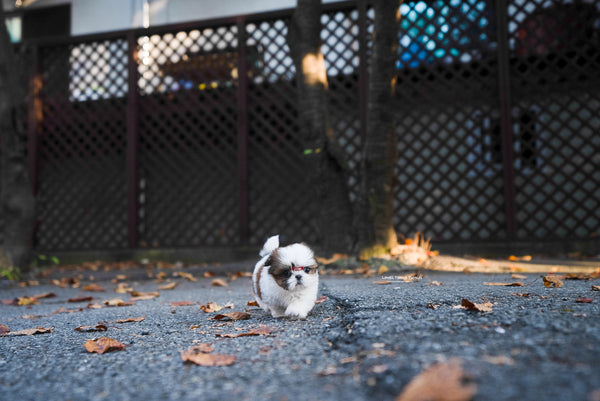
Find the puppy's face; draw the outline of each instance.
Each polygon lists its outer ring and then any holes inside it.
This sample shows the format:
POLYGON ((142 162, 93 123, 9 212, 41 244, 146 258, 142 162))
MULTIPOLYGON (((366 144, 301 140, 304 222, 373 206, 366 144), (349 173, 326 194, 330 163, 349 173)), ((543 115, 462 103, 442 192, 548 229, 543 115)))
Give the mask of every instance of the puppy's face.
POLYGON ((269 269, 268 271, 272 276, 276 283, 282 288, 289 291, 297 290, 317 284, 318 280, 318 266, 314 258, 312 251, 305 244, 294 244, 292 245, 274 250, 270 257, 265 264, 269 269))

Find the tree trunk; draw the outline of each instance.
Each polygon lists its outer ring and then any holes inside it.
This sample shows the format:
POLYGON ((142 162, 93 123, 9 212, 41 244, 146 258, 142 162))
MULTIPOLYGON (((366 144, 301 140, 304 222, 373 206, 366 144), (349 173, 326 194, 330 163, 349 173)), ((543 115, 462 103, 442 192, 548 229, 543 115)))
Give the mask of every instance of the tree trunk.
POLYGON ((381 249, 388 250, 397 244, 397 238, 393 224, 395 174, 394 169, 397 158, 396 139, 392 107, 396 81, 396 64, 400 16, 399 9, 402 1, 376 0, 373 3, 375 14, 371 63, 369 71, 366 134, 361 163, 361 191, 357 213, 360 248, 381 249))
MULTIPOLYGON (((0 29, 0 178, 1 182, 0 197, 0 211, 3 222, 2 227, 3 240, 0 267, 17 267, 23 270, 27 270, 30 262, 34 211, 34 199, 28 172, 21 132, 22 125, 19 120, 18 106, 25 98, 18 84, 19 79, 16 61, 5 24, 2 22, 0 29)), ((4 21, 4 10, 0 5, 0 21, 4 21)))
POLYGON ((290 23, 287 40, 295 66, 298 95, 298 108, 302 142, 305 147, 304 156, 309 174, 310 185, 315 187, 317 196, 317 227, 322 244, 327 251, 346 251, 351 247, 353 239, 352 224, 352 213, 347 184, 348 170, 343 152, 337 142, 335 133, 329 122, 327 93, 328 87, 324 58, 321 52, 321 0, 299 0, 290 23))

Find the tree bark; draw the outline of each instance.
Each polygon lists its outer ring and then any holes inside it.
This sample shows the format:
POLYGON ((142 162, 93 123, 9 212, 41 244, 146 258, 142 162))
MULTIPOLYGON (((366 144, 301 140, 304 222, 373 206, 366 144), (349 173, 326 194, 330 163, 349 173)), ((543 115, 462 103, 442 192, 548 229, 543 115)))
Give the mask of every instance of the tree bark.
MULTIPOLYGON (((19 78, 16 61, 5 24, 2 22, 0 29, 0 178, 1 182, 0 193, 0 211, 3 222, 2 229, 2 254, 0 260, 1 267, 17 267, 23 270, 27 270, 30 262, 34 212, 34 199, 26 161, 21 124, 18 109, 25 97, 18 84, 19 78)), ((5 21, 4 10, 0 5, 0 21, 5 21)))
POLYGON ((363 148, 361 164, 361 190, 357 214, 359 238, 359 248, 383 248, 387 251, 397 244, 397 238, 393 224, 395 175, 394 170, 397 158, 397 147, 392 106, 397 75, 396 64, 400 16, 399 9, 402 1, 374 0, 373 5, 375 13, 372 54, 369 71, 366 132, 367 132, 363 148))
POLYGON ((348 169, 343 152, 337 142, 336 136, 329 121, 327 92, 328 88, 324 58, 321 52, 321 0, 298 0, 289 27, 287 40, 296 71, 296 78, 298 94, 298 108, 302 139, 305 149, 303 153, 309 173, 310 185, 316 189, 317 199, 317 228, 323 247, 330 251, 347 251, 352 245, 353 240, 352 221, 352 212, 348 190, 348 169))

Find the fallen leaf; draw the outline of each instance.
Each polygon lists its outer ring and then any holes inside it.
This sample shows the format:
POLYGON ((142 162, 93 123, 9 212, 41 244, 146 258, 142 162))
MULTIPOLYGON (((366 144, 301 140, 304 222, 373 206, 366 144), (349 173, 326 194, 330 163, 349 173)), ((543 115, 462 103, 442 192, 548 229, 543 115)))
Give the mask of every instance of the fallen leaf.
POLYGON ((107 331, 108 329, 109 328, 105 325, 103 324, 99 324, 95 326, 80 326, 74 329, 75 331, 84 332, 92 332, 107 331))
POLYGON ((438 309, 441 305, 439 304, 428 303, 426 306, 428 306, 426 307, 434 310, 438 309))
POLYGON ((200 306, 200 310, 204 311, 205 313, 209 313, 221 311, 220 310, 224 308, 214 302, 209 302, 208 304, 200 306))
POLYGON ((318 298, 315 302, 315 304, 319 304, 324 302, 328 299, 327 298, 326 296, 322 296, 318 298))
POLYGON ((591 288, 592 291, 600 291, 600 285, 592 285, 591 288))
POLYGON ((248 301, 247 304, 247 306, 254 307, 259 307, 259 305, 257 301, 248 301))
POLYGON ((387 267, 383 265, 381 265, 378 270, 378 275, 381 275, 386 272, 389 271, 388 267, 387 267))
POLYGON ((224 306, 224 308, 231 309, 233 309, 235 305, 231 302, 227 302, 224 306))
POLYGON ((489 363, 495 365, 509 365, 511 366, 515 364, 515 360, 512 358, 507 356, 501 355, 497 356, 484 356, 484 360, 489 363))
POLYGON ((39 294, 32 296, 35 298, 39 299, 52 298, 56 297, 56 294, 52 292, 46 292, 44 293, 39 294))
POLYGON ((24 297, 21 297, 17 298, 16 303, 17 306, 21 306, 34 305, 38 304, 38 300, 34 297, 22 296, 24 297))
POLYGON ((348 258, 348 254, 336 253, 335 253, 329 258, 321 257, 317 257, 316 259, 318 263, 325 265, 331 264, 339 260, 343 259, 348 258))
POLYGON ((173 290, 176 286, 177 288, 178 282, 171 282, 173 283, 166 284, 158 287, 159 290, 173 290))
POLYGON ((203 277, 208 278, 215 277, 216 275, 216 273, 212 271, 207 271, 203 273, 203 277))
POLYGON ((558 277, 549 275, 550 276, 544 276, 543 279, 544 285, 547 287, 553 287, 558 288, 563 286, 563 283, 558 277))
POLYGON ((575 300, 576 303, 592 303, 593 301, 593 299, 591 298, 580 298, 575 300))
POLYGON ((125 350, 125 346, 120 342, 111 338, 107 337, 102 337, 100 338, 86 341, 84 345, 85 348, 88 352, 102 354, 108 352, 125 350))
POLYGON ((37 286, 40 284, 39 281, 35 280, 27 280, 25 281, 19 282, 19 286, 22 287, 33 286, 37 286))
POLYGON ((160 296, 159 292, 141 292, 133 291, 130 293, 131 297, 130 301, 139 301, 152 299, 160 296))
POLYGON ((491 312, 492 310, 493 304, 489 302, 479 303, 474 303, 470 301, 467 299, 462 299, 461 304, 461 306, 469 310, 483 312, 491 312))
POLYGON ((90 302, 94 299, 93 298, 92 296, 84 296, 80 297, 76 297, 68 299, 67 302, 72 303, 86 302, 90 302))
POLYGON ((216 286, 226 287, 228 286, 227 282, 222 279, 213 279, 211 285, 216 286))
POLYGON ((391 283, 391 281, 386 280, 382 280, 380 281, 375 281, 371 282, 374 284, 381 285, 386 285, 391 283))
POLYGON ((102 301, 105 306, 117 307, 126 306, 130 306, 135 304, 132 302, 124 302, 122 299, 118 298, 114 298, 114 299, 102 301))
POLYGON ((51 283, 60 287, 63 288, 70 286, 73 288, 77 288, 80 287, 80 281, 78 278, 72 277, 62 277, 60 281, 56 279, 51 279, 51 283))
POLYGON ((513 295, 521 297, 529 297, 530 295, 530 293, 511 293, 511 295, 513 295))
POLYGON ((462 362, 458 358, 454 358, 444 363, 439 363, 425 370, 411 380, 404 388, 402 392, 396 399, 396 401, 464 401, 471 400, 475 394, 477 385, 464 383, 468 378, 462 369, 462 362))
POLYGON ((89 284, 84 286, 83 289, 84 291, 97 292, 104 292, 105 290, 105 289, 96 284, 92 283, 94 284, 89 284))
POLYGON ((237 311, 233 312, 222 314, 215 315, 213 318, 215 320, 230 320, 234 321, 241 320, 247 320, 251 318, 251 314, 246 312, 240 312, 237 311))
POLYGON ((197 303, 190 301, 179 301, 177 302, 170 302, 173 307, 186 306, 193 305, 197 303))
POLYGON ((45 328, 41 327, 37 326, 39 327, 13 332, 11 331, 1 335, 6 336, 28 336, 32 335, 41 334, 52 333, 54 328, 55 327, 45 328))
POLYGON ((527 279, 527 276, 522 274, 513 274, 510 276, 514 279, 527 279))
POLYGON ((510 255, 509 258, 510 261, 530 261, 532 260, 532 256, 530 255, 526 255, 519 257, 512 255, 510 255))
POLYGON ((6 326, 2 324, 0 324, 0 335, 5 335, 5 334, 10 332, 10 329, 6 326))
POLYGON ((122 323, 135 322, 139 322, 145 320, 145 316, 140 316, 142 317, 130 318, 122 319, 118 319, 114 322, 117 323, 122 323))
POLYGON ((189 350, 181 352, 181 357, 184 362, 190 362, 200 366, 228 366, 233 364, 236 360, 236 356, 221 354, 216 354, 201 352, 196 352, 193 347, 189 350))
POLYGON ((517 287, 521 287, 525 286, 525 284, 521 282, 504 283, 502 282, 485 282, 482 284, 490 286, 502 286, 517 287))
POLYGON ((443 284, 443 283, 436 281, 431 281, 431 282, 426 284, 426 285, 431 286, 442 286, 443 284))
POLYGON ((198 280, 191 274, 186 272, 176 272, 172 274, 174 275, 172 276, 177 276, 185 278, 189 281, 194 282, 198 280))
POLYGON ((117 289, 116 287, 115 292, 121 294, 128 293, 134 291, 132 287, 127 283, 120 283, 117 285, 117 289))

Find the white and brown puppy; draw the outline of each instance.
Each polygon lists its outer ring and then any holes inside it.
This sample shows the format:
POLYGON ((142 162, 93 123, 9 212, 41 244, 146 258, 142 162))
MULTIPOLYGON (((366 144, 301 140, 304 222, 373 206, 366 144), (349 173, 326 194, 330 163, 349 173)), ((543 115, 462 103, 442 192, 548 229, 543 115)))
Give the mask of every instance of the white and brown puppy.
POLYGON ((260 253, 261 259, 255 266, 253 274, 253 285, 255 298, 260 306, 267 312, 271 313, 273 317, 287 317, 304 319, 315 305, 318 289, 318 266, 312 250, 302 242, 279 248, 279 235, 268 238, 260 253))

